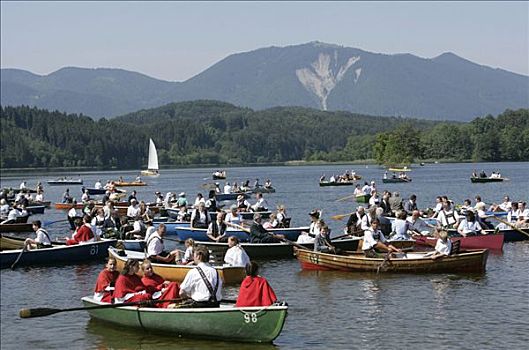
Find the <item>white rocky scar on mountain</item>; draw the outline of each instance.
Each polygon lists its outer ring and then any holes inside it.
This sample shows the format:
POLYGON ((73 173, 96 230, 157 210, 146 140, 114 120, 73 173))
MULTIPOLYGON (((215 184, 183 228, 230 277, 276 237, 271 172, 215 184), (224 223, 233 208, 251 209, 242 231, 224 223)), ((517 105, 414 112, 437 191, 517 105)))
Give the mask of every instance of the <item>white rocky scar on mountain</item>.
MULTIPOLYGON (((343 78, 351 66, 361 59, 359 56, 351 56, 344 65, 338 66, 337 52, 335 51, 333 59, 330 54, 320 53, 318 57, 311 65, 311 67, 299 69, 296 70, 296 75, 301 84, 310 92, 314 94, 318 99, 322 110, 327 110, 327 99, 331 92, 335 87, 343 78)), ((356 68, 355 73, 354 82, 357 82, 361 73, 361 68, 356 68)))

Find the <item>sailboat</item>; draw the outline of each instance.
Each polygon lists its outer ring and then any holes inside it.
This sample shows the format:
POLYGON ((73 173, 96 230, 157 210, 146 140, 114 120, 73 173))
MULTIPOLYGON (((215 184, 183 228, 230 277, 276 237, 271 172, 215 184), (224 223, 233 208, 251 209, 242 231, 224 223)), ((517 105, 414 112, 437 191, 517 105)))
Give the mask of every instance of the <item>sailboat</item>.
POLYGON ((145 176, 149 176, 156 177, 160 175, 159 173, 158 158, 157 151, 154 143, 152 139, 150 139, 149 147, 148 168, 147 170, 143 170, 141 171, 141 175, 145 176))

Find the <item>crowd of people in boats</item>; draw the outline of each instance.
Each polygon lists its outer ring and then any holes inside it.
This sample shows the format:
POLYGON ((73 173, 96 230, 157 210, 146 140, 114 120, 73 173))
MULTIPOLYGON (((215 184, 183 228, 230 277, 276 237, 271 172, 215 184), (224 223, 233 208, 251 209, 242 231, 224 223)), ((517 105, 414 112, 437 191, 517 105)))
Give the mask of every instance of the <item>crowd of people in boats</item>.
MULTIPOLYGON (((357 180, 361 178, 362 177, 356 174, 355 170, 350 170, 352 171, 347 170, 342 174, 333 174, 330 176, 328 181, 332 183, 339 182, 349 182, 357 180)), ((326 175, 324 174, 323 173, 319 180, 321 182, 327 181, 326 180, 326 175)))
MULTIPOLYGON (((487 230, 507 229, 510 225, 502 223, 495 227, 490 221, 494 216, 486 212, 505 212, 507 222, 512 222, 512 227, 519 228, 529 228, 529 210, 524 201, 512 202, 509 197, 505 196, 502 203, 487 206, 477 194, 473 207, 470 199, 465 199, 462 205, 457 205, 446 196, 437 196, 435 207, 422 210, 417 206, 417 197, 414 193, 406 200, 401 199, 399 192, 384 191, 381 198, 378 197, 374 181, 370 185, 366 182, 361 193, 371 193, 373 198, 379 198, 374 201, 370 201, 366 206, 358 206, 354 212, 350 214, 343 234, 363 237, 362 249, 367 257, 372 257, 377 254, 399 252, 401 250, 388 243, 388 239, 392 241, 409 240, 422 236, 433 236, 439 238, 440 242, 431 256, 436 258, 445 253, 447 244, 444 238, 450 230, 464 237, 482 234, 487 234, 487 230)), ((314 243, 314 251, 337 253, 330 239, 330 229, 322 218, 320 210, 315 209, 309 213, 311 220, 309 231, 299 235, 297 243, 314 243)))

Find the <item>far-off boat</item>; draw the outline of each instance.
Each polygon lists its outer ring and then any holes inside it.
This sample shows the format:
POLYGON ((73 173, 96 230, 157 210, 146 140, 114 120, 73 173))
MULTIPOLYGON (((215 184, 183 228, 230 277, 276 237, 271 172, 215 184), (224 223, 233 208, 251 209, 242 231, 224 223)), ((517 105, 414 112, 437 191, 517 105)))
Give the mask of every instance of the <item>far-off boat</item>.
POLYGON ((498 182, 502 182, 506 179, 504 178, 498 177, 494 178, 488 177, 470 177, 471 182, 474 183, 479 183, 498 182))
POLYGON ((157 177, 160 175, 159 172, 158 157, 156 147, 152 139, 149 139, 149 146, 148 165, 148 169, 146 170, 142 170, 140 175, 153 177, 157 177))

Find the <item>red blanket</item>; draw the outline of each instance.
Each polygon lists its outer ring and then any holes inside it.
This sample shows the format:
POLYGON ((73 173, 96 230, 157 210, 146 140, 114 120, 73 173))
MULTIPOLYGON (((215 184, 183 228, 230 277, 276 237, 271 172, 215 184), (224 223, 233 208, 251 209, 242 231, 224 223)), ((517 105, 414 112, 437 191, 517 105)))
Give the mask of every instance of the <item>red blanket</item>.
POLYGON ((273 290, 270 286, 265 278, 259 276, 255 277, 247 276, 243 281, 240 288, 239 295, 237 299, 236 306, 240 307, 245 306, 268 306, 278 299, 277 298, 273 290))

